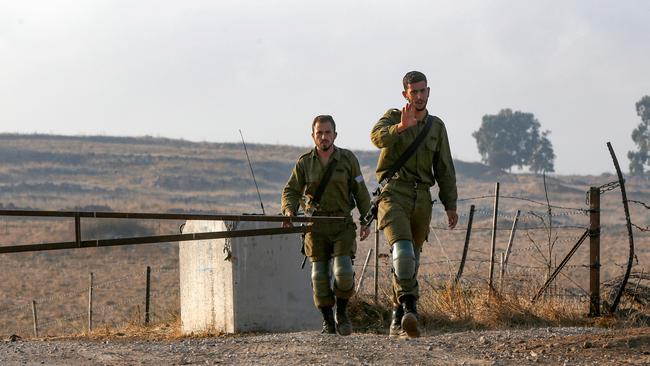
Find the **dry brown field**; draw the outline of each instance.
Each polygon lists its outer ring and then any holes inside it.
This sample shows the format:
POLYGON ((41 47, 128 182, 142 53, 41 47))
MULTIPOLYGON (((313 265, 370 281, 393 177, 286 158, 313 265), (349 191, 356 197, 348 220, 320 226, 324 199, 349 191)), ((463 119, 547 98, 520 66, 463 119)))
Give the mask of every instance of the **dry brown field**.
MULTIPOLYGON (((81 137, 1 134, 0 139, 0 208, 55 210, 214 213, 261 213, 260 206, 242 146, 237 144, 192 142, 153 138, 81 137)), ((446 230, 441 205, 435 204, 431 232, 421 258, 421 291, 440 291, 457 272, 465 238, 470 204, 476 207, 468 257, 461 284, 469 288, 486 288, 489 269, 493 197, 495 182, 501 183, 496 250, 496 262, 506 248, 515 211, 520 209, 521 215, 501 293, 528 300, 543 282, 549 270, 558 264, 588 226, 585 195, 590 186, 598 186, 617 180, 613 175, 585 176, 546 176, 546 190, 552 209, 551 231, 548 224, 545 188, 542 176, 494 171, 480 164, 457 161, 460 222, 455 230, 446 230), (554 246, 549 254, 549 237, 554 246)), ((8 254, 0 255, 1 280, 0 322, 3 335, 31 333, 33 299, 37 303, 41 333, 47 335, 76 334, 85 330, 89 272, 94 273, 95 329, 119 327, 142 321, 146 266, 152 267, 152 305, 154 321, 173 321, 179 316, 177 244, 169 243, 119 247, 8 254)), ((267 213, 279 213, 280 192, 295 161, 308 148, 250 144, 249 151, 267 213)), ((604 282, 622 274, 628 257, 628 241, 620 192, 614 189, 602 196, 601 278, 604 282)), ((1 245, 10 245, 74 240, 74 225, 70 219, 28 219, 0 217, 1 245)), ((589 244, 585 241, 549 290, 549 296, 587 312, 589 244)), ((81 233, 83 239, 177 233, 181 222, 170 222, 96 219, 84 221, 81 233)), ((634 271, 648 273, 650 234, 634 228, 636 251, 634 271)), ((629 178, 626 184, 629 199, 650 203, 650 181, 639 178, 629 178)), ((388 248, 380 237, 380 300, 387 303, 387 286, 389 275, 388 248)), ((373 174, 377 151, 359 151, 358 155, 369 190, 376 185, 373 174)), ((650 225, 649 210, 641 205, 631 204, 631 219, 641 228, 650 225)), ((356 265, 358 278, 363 260, 373 243, 372 238, 359 244, 356 265)), ((372 277, 369 269, 359 299, 367 299, 372 290, 372 277)), ((649 284, 643 281, 629 283, 639 289, 649 284)))

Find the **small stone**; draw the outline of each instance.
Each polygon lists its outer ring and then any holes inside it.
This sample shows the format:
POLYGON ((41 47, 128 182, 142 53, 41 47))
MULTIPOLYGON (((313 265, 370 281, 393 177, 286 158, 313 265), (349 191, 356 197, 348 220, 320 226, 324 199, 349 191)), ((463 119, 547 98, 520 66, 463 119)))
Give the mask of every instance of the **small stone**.
POLYGON ((534 352, 536 351, 531 351, 530 354, 530 356, 534 358, 538 357, 538 353, 534 352))
POLYGON ((481 336, 478 341, 480 345, 481 344, 484 345, 488 343, 487 339, 483 336, 481 336))
POLYGON ((592 342, 588 341, 585 341, 583 344, 583 348, 586 349, 592 348, 593 346, 592 342))
POLYGON ((427 347, 427 351, 432 351, 433 349, 433 348, 431 345, 427 347))

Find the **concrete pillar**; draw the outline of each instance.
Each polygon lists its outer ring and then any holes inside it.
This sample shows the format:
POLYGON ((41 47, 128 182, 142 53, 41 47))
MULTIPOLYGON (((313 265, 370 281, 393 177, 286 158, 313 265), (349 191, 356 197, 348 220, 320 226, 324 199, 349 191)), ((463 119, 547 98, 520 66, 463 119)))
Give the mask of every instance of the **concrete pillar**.
MULTIPOLYGON (((320 315, 313 305, 309 265, 301 270, 300 238, 298 234, 207 240, 179 243, 180 289, 182 332, 188 334, 193 332, 212 331, 227 333, 254 331, 285 331, 318 329, 320 325, 320 315)), ((187 221, 182 233, 221 231, 228 230, 226 221, 187 221)), ((268 227, 277 227, 278 223, 248 222, 238 222, 236 229, 254 229, 268 227)))

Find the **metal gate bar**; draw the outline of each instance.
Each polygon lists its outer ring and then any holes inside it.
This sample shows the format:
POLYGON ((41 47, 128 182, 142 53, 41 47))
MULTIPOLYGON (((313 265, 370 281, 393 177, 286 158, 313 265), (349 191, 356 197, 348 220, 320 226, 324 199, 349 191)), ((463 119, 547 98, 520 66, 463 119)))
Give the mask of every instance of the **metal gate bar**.
POLYGON ((0 246, 0 254, 9 253, 99 247, 161 243, 227 238, 289 234, 311 232, 314 225, 327 224, 343 224, 345 217, 261 215, 190 214, 152 213, 104 212, 62 211, 22 210, 0 210, 0 216, 27 217, 67 217, 74 218, 75 234, 75 241, 69 242, 58 242, 34 244, 26 244, 6 246, 0 246), (170 235, 165 235, 104 239, 81 240, 81 218, 141 219, 170 220, 240 221, 279 222, 307 223, 310 225, 282 228, 270 228, 194 233, 170 235))

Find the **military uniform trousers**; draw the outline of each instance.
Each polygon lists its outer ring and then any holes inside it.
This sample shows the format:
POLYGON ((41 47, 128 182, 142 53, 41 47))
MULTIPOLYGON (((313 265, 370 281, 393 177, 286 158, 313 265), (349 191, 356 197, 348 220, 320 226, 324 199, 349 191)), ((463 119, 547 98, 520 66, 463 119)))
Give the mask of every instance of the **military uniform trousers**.
MULTIPOLYGON (((319 212, 318 216, 346 216, 348 217, 343 225, 337 224, 328 225, 323 223, 320 228, 306 234, 305 241, 305 254, 314 266, 314 262, 324 262, 328 263, 328 277, 331 278, 331 259, 336 257, 345 256, 354 258, 357 249, 356 238, 356 225, 350 216, 339 213, 332 213, 320 214, 319 212)), ((314 286, 316 281, 312 277, 314 304, 318 307, 334 306, 335 302, 335 298, 348 299, 354 294, 354 287, 344 290, 337 288, 335 278, 333 288, 329 284, 329 279, 327 286, 314 286)))
POLYGON ((398 299, 405 295, 413 295, 417 300, 419 292, 417 278, 419 259, 423 244, 429 234, 432 209, 431 193, 428 185, 394 180, 389 182, 387 186, 382 193, 378 211, 379 221, 379 227, 383 232, 388 244, 392 246, 397 240, 407 240, 413 242, 416 259, 416 268, 414 278, 406 280, 398 280, 395 275, 392 275, 394 303, 399 304, 398 299))

